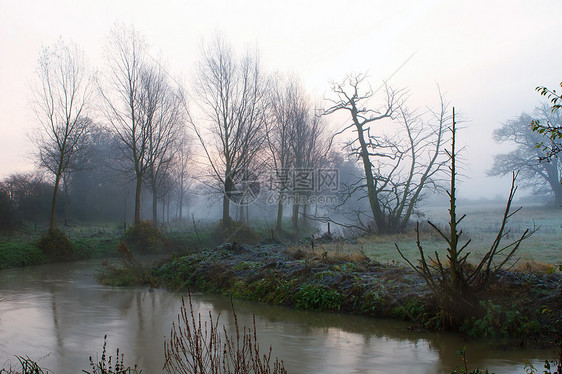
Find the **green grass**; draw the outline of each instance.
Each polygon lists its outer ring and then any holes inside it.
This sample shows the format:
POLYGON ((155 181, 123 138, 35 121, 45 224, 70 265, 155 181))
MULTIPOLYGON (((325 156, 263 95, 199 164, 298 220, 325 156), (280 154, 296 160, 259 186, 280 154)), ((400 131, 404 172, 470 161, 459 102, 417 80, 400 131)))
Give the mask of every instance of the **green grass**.
MULTIPOLYGON (((522 243, 514 259, 519 259, 518 266, 528 263, 539 265, 554 265, 559 263, 562 256, 562 209, 545 208, 538 206, 529 206, 524 208, 510 219, 508 226, 511 230, 510 239, 521 235, 526 228, 539 227, 538 231, 522 243)), ((317 250, 330 253, 351 254, 363 252, 372 259, 385 263, 405 263, 396 251, 394 243, 398 244, 403 253, 410 259, 415 261, 419 257, 414 229, 406 233, 382 236, 374 235, 363 237, 352 243, 345 241, 318 245, 317 250)), ((463 234, 460 238, 466 240, 471 239, 468 249, 472 254, 470 258, 474 259, 480 258, 483 253, 487 251, 495 238, 502 217, 504 206, 472 206, 468 207, 460 206, 457 211, 457 216, 467 214, 461 223, 463 234)), ((428 219, 441 227, 445 227, 448 219, 447 207, 426 208, 426 216, 419 220, 422 229, 420 235, 421 243, 425 252, 430 253, 438 252, 440 256, 444 256, 446 244, 442 238, 426 224, 428 219)), ((508 244, 510 238, 506 238, 501 243, 508 244)))
POLYGON ((42 251, 32 242, 18 241, 14 241, 10 242, 4 242, 0 243, 0 269, 35 265, 45 263, 46 257, 42 251))
MULTIPOLYGON (((88 224, 72 227, 60 227, 70 238, 76 254, 76 259, 104 258, 117 256, 116 247, 120 240, 121 234, 117 226, 109 224, 88 224)), ((45 263, 49 261, 43 252, 37 246, 42 233, 46 231, 46 227, 38 227, 36 232, 33 226, 25 225, 18 231, 0 235, 0 269, 36 265, 45 263)))

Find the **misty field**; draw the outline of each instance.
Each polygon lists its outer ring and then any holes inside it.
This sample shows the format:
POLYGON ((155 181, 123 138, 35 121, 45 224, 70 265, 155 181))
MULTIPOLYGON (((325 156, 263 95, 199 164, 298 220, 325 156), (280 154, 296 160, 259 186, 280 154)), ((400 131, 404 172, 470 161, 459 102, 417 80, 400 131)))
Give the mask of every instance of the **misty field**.
MULTIPOLYGON (((515 268, 524 270, 526 265, 531 265, 531 270, 547 269, 547 266, 562 262, 562 210, 535 205, 530 205, 523 208, 510 219, 508 223, 509 234, 501 241, 504 245, 508 244, 517 237, 521 236, 526 229, 538 228, 536 232, 528 239, 522 243, 515 257, 518 261, 515 268)), ((322 244, 320 250, 343 255, 363 252, 371 258, 384 263, 389 262, 405 263, 400 257, 395 248, 395 242, 410 260, 418 259, 415 230, 411 229, 407 233, 387 236, 368 236, 359 238, 356 242, 339 242, 322 244)), ((471 240, 468 249, 472 253, 470 257, 473 261, 489 248, 497 234, 505 206, 499 205, 474 205, 470 206, 458 206, 457 215, 467 214, 461 223, 463 234, 460 239, 471 240)), ((431 208, 424 208, 425 216, 419 217, 421 245, 426 253, 432 253, 437 250, 440 256, 444 256, 446 244, 432 228, 427 224, 428 220, 442 228, 446 228, 448 217, 447 207, 442 206, 431 208)))

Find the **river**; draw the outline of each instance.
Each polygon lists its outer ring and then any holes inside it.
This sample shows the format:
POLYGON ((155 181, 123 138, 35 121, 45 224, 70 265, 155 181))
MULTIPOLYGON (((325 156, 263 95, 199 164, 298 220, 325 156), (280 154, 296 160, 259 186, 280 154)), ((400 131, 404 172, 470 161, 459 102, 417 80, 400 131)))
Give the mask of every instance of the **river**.
MULTIPOLYGON (((114 356, 117 346, 124 355, 126 363, 138 363, 144 374, 161 373, 163 363, 163 342, 170 333, 171 322, 175 320, 180 307, 182 294, 143 288, 113 288, 96 284, 95 277, 99 260, 66 264, 55 264, 0 271, 0 369, 18 362, 14 355, 26 355, 58 374, 81 373, 82 369, 89 370, 89 356, 101 356, 104 335, 108 334, 108 354, 114 356)), ((254 313, 262 351, 273 346, 273 355, 283 360, 289 373, 355 374, 378 373, 449 373, 459 361, 455 354, 459 347, 466 346, 470 367, 487 367, 494 373, 524 373, 523 364, 527 358, 540 369, 545 359, 554 357, 552 350, 492 350, 486 341, 465 341, 455 334, 408 332, 408 323, 344 315, 297 311, 282 307, 247 302, 235 301, 234 305, 241 323, 249 326, 254 313)), ((233 323, 230 313, 230 301, 223 297, 207 295, 193 295, 194 310, 208 316, 208 311, 221 314, 221 321, 231 328, 233 323)))

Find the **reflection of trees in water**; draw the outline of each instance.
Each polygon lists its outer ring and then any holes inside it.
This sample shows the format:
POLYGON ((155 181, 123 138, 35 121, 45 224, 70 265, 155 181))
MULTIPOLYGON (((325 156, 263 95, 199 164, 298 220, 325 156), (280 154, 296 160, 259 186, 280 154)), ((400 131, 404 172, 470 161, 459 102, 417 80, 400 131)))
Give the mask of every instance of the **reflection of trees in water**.
MULTIPOLYGON (((459 361, 456 353, 460 347, 467 346, 467 356, 472 367, 487 367, 492 363, 505 370, 523 370, 524 359, 533 357, 548 358, 549 352, 526 350, 493 351, 489 340, 476 340, 468 341, 456 333, 418 332, 408 331, 409 322, 330 313, 300 311, 285 307, 244 301, 234 301, 234 306, 240 322, 242 326, 251 324, 252 314, 256 315, 257 332, 263 345, 273 345, 274 354, 288 363, 295 360, 312 365, 323 357, 333 360, 340 359, 339 343, 352 348, 346 351, 347 357, 343 358, 348 365, 347 369, 356 368, 354 373, 373 372, 367 368, 371 363, 389 365, 385 370, 392 368, 408 370, 404 365, 415 365, 417 373, 451 372, 459 361), (317 358, 305 357, 308 352, 317 353, 317 358)), ((227 297, 196 295, 194 299, 194 309, 200 303, 204 304, 207 311, 210 307, 217 313, 221 313, 221 321, 229 329, 233 329, 230 301, 227 297)), ((326 362, 317 362, 320 366, 326 362)))
MULTIPOLYGON (((36 343, 33 349, 44 346, 54 351, 43 363, 51 369, 63 368, 65 372, 77 372, 87 367, 89 355, 101 354, 104 334, 109 336, 108 353, 114 355, 116 347, 120 347, 128 363, 137 362, 147 373, 160 371, 163 363, 163 336, 169 336, 171 324, 179 311, 181 294, 157 290, 153 292, 140 288, 113 288, 97 285, 93 277, 96 268, 77 264, 55 264, 36 268, 20 269, 18 273, 8 271, 0 274, 0 288, 7 290, 2 302, 13 300, 24 307, 28 305, 43 312, 44 320, 31 323, 40 325, 41 342, 36 343)), ((467 356, 472 366, 484 367, 491 359, 518 361, 533 357, 548 358, 550 351, 540 352, 491 352, 486 342, 465 342, 456 334, 417 333, 407 331, 408 322, 378 320, 366 317, 301 311, 283 307, 251 302, 234 301, 241 326, 251 326, 252 314, 256 315, 257 331, 264 350, 272 344, 273 354, 294 367, 301 364, 303 369, 290 372, 310 372, 333 364, 338 367, 326 368, 332 372, 372 373, 377 370, 411 372, 406 365, 415 365, 417 372, 449 372, 457 363, 456 351, 461 346, 467 346, 467 356)), ((207 320, 209 311, 220 315, 220 322, 232 331, 234 323, 231 313, 230 299, 218 296, 194 295, 193 300, 195 313, 201 312, 203 320, 207 320)), ((45 355, 50 352, 26 351, 17 354, 45 355)), ((510 369, 522 370, 522 364, 513 364, 510 369)))

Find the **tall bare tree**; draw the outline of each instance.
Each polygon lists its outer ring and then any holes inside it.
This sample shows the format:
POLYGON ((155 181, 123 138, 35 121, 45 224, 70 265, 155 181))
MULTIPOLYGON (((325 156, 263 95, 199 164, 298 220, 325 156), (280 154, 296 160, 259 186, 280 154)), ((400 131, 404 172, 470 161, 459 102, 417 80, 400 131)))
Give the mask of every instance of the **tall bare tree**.
POLYGON ((290 142, 294 160, 294 165, 295 169, 293 177, 294 181, 293 191, 295 198, 292 209, 292 224, 294 229, 299 230, 299 220, 305 223, 308 215, 307 210, 309 205, 308 198, 313 191, 312 190, 316 191, 317 183, 318 169, 325 166, 326 155, 330 147, 327 141, 324 133, 323 118, 317 115, 314 108, 309 101, 305 101, 303 107, 298 111, 295 117, 295 121, 291 129, 290 142), (303 184, 304 188, 297 186, 303 184))
POLYGON ((88 72, 83 52, 76 45, 68 44, 60 39, 55 45, 43 49, 39 59, 39 65, 37 70, 38 86, 35 92, 34 110, 37 119, 41 126, 39 131, 33 135, 32 139, 38 149, 39 164, 54 176, 54 187, 51 208, 49 232, 55 230, 55 215, 58 192, 63 175, 79 164, 80 156, 87 138, 91 121, 87 116, 93 93, 91 76, 88 72))
POLYGON ((173 174, 175 178, 175 191, 177 202, 177 216, 181 225, 183 218, 183 209, 186 204, 186 195, 190 185, 190 179, 189 168, 192 158, 192 153, 189 140, 186 134, 184 133, 180 140, 177 153, 173 165, 173 174))
POLYGON ((315 114, 314 109, 308 96, 298 79, 294 76, 287 76, 277 75, 273 77, 270 89, 269 107, 270 119, 267 124, 266 140, 274 173, 274 179, 278 192, 276 230, 281 230, 285 196, 292 195, 294 202, 292 206, 292 224, 294 229, 298 229, 299 223, 299 217, 305 220, 307 204, 299 200, 305 200, 309 193, 308 188, 299 188, 298 184, 306 179, 315 188, 314 168, 318 168, 328 149, 328 144, 323 137, 323 130, 321 118, 315 114))
POLYGON ((134 223, 138 223, 140 219, 141 192, 144 178, 150 167, 149 157, 150 123, 146 116, 147 112, 143 105, 146 101, 146 93, 143 89, 143 73, 146 66, 146 44, 138 33, 133 29, 129 29, 121 25, 115 25, 111 31, 106 55, 108 60, 109 70, 106 81, 107 85, 100 90, 104 101, 103 109, 108 120, 119 141, 123 159, 121 168, 135 179, 135 194, 134 223))
POLYGON ((148 150, 146 154, 146 162, 148 169, 146 180, 149 188, 152 193, 152 221, 155 226, 158 222, 157 208, 159 195, 163 195, 163 186, 165 181, 170 173, 175 156, 178 152, 184 129, 184 120, 181 96, 168 82, 167 75, 163 70, 161 63, 154 63, 144 67, 141 76, 141 102, 140 106, 142 117, 145 121, 146 133, 148 140, 148 150))
POLYGON ((293 77, 288 78, 278 75, 272 79, 272 83, 270 91, 269 106, 271 116, 271 120, 267 122, 266 140, 271 159, 272 166, 275 173, 274 180, 277 184, 278 192, 276 226, 276 230, 281 230, 283 214, 284 198, 290 191, 289 180, 289 172, 295 165, 294 153, 291 146, 294 134, 293 126, 301 117, 305 115, 306 108, 303 101, 303 92, 297 80, 293 77))
MULTIPOLYGON (((348 113, 350 122, 335 135, 339 135, 350 131, 354 133, 352 140, 347 143, 348 152, 362 163, 364 174, 363 178, 350 187, 350 195, 359 190, 364 190, 369 203, 370 211, 378 233, 391 233, 404 230, 416 205, 422 197, 424 189, 429 186, 436 187, 437 174, 443 167, 446 161, 444 157, 444 130, 451 117, 446 115, 447 108, 441 97, 440 109, 430 113, 431 120, 424 120, 422 116, 406 110, 403 92, 385 88, 385 103, 381 108, 369 109, 369 102, 374 93, 365 80, 365 75, 348 76, 342 84, 335 83, 332 87, 335 98, 331 99, 332 106, 326 110, 325 115, 341 111, 348 113), (400 130, 392 136, 379 131, 372 126, 386 119, 393 121, 393 126, 399 125, 400 130)), ((374 230, 369 224, 358 219, 359 226, 366 230, 374 230)))
POLYGON ((256 155, 261 151, 264 140, 265 106, 265 80, 260 69, 258 58, 248 53, 240 59, 235 58, 231 49, 221 37, 217 36, 202 52, 202 59, 197 73, 195 90, 203 111, 207 117, 207 125, 208 139, 202 125, 192 123, 194 131, 202 146, 211 168, 211 175, 217 181, 223 194, 223 204, 222 221, 227 224, 230 220, 230 200, 235 192, 237 181, 250 174, 250 170, 257 165, 256 155))

